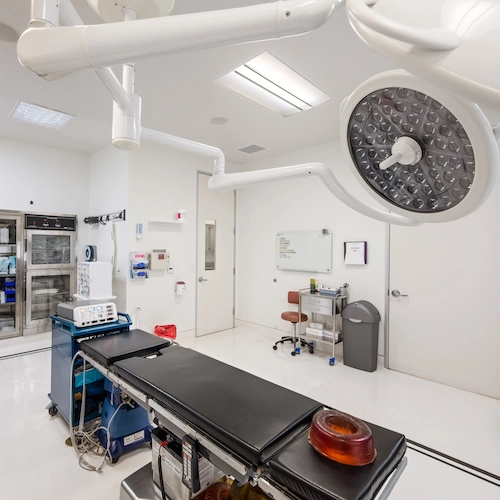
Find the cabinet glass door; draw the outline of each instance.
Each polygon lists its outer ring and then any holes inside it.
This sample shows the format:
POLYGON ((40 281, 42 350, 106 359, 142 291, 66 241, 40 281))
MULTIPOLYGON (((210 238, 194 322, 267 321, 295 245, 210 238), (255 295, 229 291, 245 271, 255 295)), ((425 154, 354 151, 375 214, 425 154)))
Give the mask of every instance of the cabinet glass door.
POLYGON ((22 264, 17 261, 20 254, 20 216, 9 215, 6 213, 0 213, 0 338, 16 336, 21 334, 21 292, 20 294, 21 285, 18 278, 22 264))
POLYGON ((51 328, 46 328, 50 322, 49 317, 56 313, 57 304, 65 301, 72 296, 74 284, 73 273, 28 272, 26 278, 27 287, 26 292, 26 326, 29 327, 39 326, 40 328, 49 330, 51 328))
POLYGON ((27 269, 56 268, 73 267, 74 263, 73 253, 74 251, 73 244, 73 233, 62 233, 55 231, 38 231, 27 230, 27 269))

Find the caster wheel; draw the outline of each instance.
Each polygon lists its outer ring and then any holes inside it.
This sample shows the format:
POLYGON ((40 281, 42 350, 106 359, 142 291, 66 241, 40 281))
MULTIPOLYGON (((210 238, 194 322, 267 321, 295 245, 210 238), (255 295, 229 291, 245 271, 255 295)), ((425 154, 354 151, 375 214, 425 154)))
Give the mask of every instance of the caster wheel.
POLYGON ((334 366, 335 362, 335 361, 332 357, 329 362, 330 366, 334 366))
POLYGON ((48 409, 48 412, 50 416, 54 416, 58 414, 58 409, 55 405, 51 405, 48 409))
POLYGON ((112 457, 111 463, 114 464, 116 464, 119 460, 120 457, 119 456, 117 457, 112 457))
POLYGON ((311 349, 308 351, 312 354, 315 352, 313 351, 315 350, 311 349))
POLYGON ((291 354, 293 356, 297 355, 296 354, 295 351, 292 351, 291 354))
POLYGON ((273 347, 273 350, 277 350, 277 346, 275 344, 273 347))

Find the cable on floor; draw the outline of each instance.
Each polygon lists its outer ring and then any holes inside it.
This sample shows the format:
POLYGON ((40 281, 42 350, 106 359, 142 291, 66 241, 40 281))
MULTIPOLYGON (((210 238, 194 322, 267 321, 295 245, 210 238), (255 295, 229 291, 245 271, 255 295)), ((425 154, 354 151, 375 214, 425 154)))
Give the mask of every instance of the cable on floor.
MULTIPOLYGON (((123 406, 130 403, 124 400, 116 409, 110 419, 107 426, 101 426, 99 422, 95 422, 85 426, 86 382, 86 361, 84 358, 83 367, 82 396, 79 423, 78 427, 73 426, 74 395, 71 389, 70 394, 69 426, 70 434, 70 438, 74 449, 79 459, 79 466, 88 471, 102 472, 106 463, 112 461, 110 449, 110 444, 111 438, 109 430, 113 420, 123 406), (106 447, 103 447, 96 434, 96 432, 102 430, 106 433, 106 447), (102 458, 101 463, 97 466, 90 464, 85 457, 102 458)), ((73 357, 70 370, 70 387, 73 387, 73 381, 74 365, 79 353, 78 351, 73 357)))

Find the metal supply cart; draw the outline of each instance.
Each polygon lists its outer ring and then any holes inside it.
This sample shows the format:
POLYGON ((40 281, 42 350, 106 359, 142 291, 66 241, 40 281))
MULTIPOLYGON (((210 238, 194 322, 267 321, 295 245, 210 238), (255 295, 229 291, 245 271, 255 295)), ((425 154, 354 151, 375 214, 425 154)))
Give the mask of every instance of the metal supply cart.
MULTIPOLYGON (((300 320, 298 324, 298 330, 299 346, 301 339, 306 340, 310 346, 313 346, 315 342, 331 346, 332 348, 332 355, 329 359, 329 363, 332 367, 335 363, 335 345, 341 342, 342 338, 339 336, 338 340, 335 340, 335 335, 337 331, 337 314, 340 313, 347 302, 347 295, 334 295, 327 293, 311 293, 309 288, 299 291, 299 320, 302 312, 311 312, 313 320, 316 314, 333 317, 333 330, 331 339, 324 335, 318 336, 313 336, 302 332, 300 320)), ((309 350, 313 354, 314 348, 310 347, 309 350)), ((299 353, 301 348, 297 348, 299 353)))
MULTIPOLYGON (((65 420, 69 423, 70 407, 70 401, 73 401, 74 407, 73 415, 78 416, 80 412, 80 395, 84 376, 87 395, 85 413, 85 421, 90 420, 100 415, 104 393, 104 377, 100 372, 91 366, 83 374, 83 358, 77 358, 70 381, 70 371, 73 358, 78 350, 80 342, 90 339, 129 331, 132 324, 129 314, 118 313, 118 320, 110 323, 76 329, 74 322, 56 315, 50 317, 52 322, 51 388, 49 396, 51 402, 47 408, 50 415, 61 414, 65 420)), ((77 425, 76 419, 74 416, 73 425, 77 425)))

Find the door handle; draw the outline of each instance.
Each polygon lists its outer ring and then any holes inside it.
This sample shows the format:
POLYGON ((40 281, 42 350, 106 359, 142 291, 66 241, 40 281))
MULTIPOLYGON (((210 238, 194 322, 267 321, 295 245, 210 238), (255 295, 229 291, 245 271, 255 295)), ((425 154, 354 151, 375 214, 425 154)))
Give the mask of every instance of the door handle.
POLYGON ((203 277, 199 277, 198 281, 201 283, 201 282, 208 281, 208 279, 204 279, 203 277))
POLYGON ((394 297, 408 297, 408 295, 406 294, 401 294, 399 290, 392 290, 391 295, 394 297))

